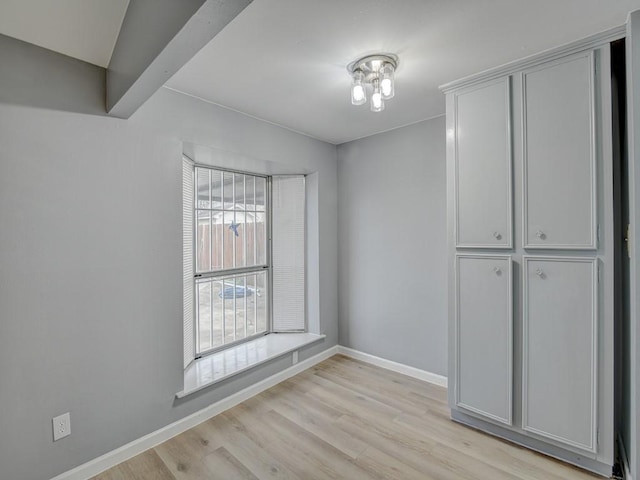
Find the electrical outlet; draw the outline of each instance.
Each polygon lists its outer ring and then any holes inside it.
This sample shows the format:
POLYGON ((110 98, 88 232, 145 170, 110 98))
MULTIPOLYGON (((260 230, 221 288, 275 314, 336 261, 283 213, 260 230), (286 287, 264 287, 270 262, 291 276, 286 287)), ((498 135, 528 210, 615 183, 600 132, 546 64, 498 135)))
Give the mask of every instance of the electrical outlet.
POLYGON ((70 413, 68 412, 52 419, 53 429, 53 437, 54 441, 56 441, 67 436, 71 434, 70 425, 70 413))
POLYGON ((293 352, 292 359, 292 364, 294 365, 298 363, 298 352, 297 350, 293 352))

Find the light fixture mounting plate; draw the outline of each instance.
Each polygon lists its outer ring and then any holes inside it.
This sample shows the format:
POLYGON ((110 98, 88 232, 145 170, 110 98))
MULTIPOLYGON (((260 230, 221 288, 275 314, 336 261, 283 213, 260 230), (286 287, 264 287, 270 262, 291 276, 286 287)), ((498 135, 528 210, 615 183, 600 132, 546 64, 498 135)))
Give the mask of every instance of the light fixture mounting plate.
POLYGON ((379 70, 382 64, 386 63, 391 64, 397 71, 398 62, 398 58, 396 55, 387 53, 380 54, 368 55, 350 63, 347 67, 348 72, 351 74, 358 70, 364 73, 365 77, 369 77, 373 75, 377 76, 379 70))

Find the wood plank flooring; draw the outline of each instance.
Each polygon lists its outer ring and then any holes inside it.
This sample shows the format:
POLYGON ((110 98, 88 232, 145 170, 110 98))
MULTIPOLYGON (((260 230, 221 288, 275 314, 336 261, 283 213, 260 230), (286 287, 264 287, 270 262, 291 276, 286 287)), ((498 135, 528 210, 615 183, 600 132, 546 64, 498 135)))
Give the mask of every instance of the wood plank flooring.
POLYGON ((581 480, 601 478, 549 458, 454 423, 450 420, 446 400, 446 389, 339 355, 337 355, 152 449, 141 454, 97 476, 93 480, 299 479, 310 480, 319 479, 520 480, 581 480))

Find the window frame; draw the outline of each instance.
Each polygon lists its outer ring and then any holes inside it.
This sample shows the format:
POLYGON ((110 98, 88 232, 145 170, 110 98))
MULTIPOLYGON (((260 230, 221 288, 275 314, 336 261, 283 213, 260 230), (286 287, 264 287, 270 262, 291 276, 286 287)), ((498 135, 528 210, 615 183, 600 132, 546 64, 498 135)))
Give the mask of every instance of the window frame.
MULTIPOLYGON (((193 176, 192 231, 192 256, 193 322, 193 360, 195 360, 256 339, 269 334, 273 332, 273 304, 272 299, 273 291, 272 238, 272 176, 239 170, 192 162, 193 176), (265 179, 265 248, 266 264, 249 267, 224 268, 216 271, 197 272, 198 255, 197 250, 197 243, 198 221, 197 214, 198 210, 205 210, 214 211, 214 209, 204 209, 198 208, 198 178, 197 169, 203 169, 221 172, 224 180, 224 173, 238 174, 265 179), (199 352, 199 322, 198 281, 204 279, 218 279, 223 282, 226 278, 240 276, 244 274, 266 272, 266 330, 258 333, 199 352)), ((222 213, 229 211, 224 209, 224 191, 222 192, 222 213)), ((233 181, 235 195, 235 180, 234 183, 233 181)), ((223 340, 225 335, 223 331, 223 340)))

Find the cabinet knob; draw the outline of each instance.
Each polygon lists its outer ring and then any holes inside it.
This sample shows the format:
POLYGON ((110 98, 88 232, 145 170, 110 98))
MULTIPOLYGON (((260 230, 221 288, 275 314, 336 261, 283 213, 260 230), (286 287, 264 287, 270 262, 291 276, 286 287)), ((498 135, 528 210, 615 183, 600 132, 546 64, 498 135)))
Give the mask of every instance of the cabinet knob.
POLYGON ((539 268, 535 272, 537 276, 541 278, 544 278, 545 275, 543 270, 539 268))
POLYGON ((500 240, 501 240, 502 236, 499 232, 494 232, 493 235, 495 239, 500 240))
POLYGON ((501 275, 502 271, 501 268, 496 266, 495 268, 494 266, 494 271, 498 276, 501 275))
POLYGON ((543 231, 539 230, 535 234, 538 239, 542 240, 546 239, 546 235, 543 231))

